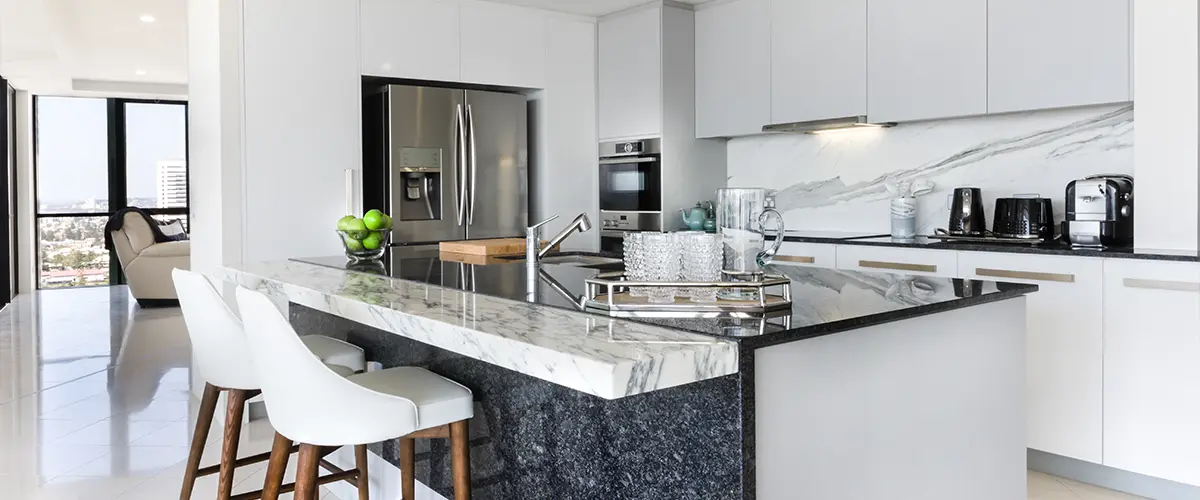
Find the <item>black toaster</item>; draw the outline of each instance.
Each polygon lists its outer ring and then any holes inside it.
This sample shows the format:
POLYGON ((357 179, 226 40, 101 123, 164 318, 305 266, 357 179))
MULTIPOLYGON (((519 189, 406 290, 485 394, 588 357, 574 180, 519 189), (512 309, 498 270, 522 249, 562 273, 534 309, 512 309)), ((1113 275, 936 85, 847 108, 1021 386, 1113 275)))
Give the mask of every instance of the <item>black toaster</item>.
POLYGON ((994 236, 999 238, 1036 239, 1048 242, 1053 241, 1055 226, 1052 203, 1050 198, 1030 197, 1015 197, 1013 198, 998 198, 995 203, 992 232, 994 236))

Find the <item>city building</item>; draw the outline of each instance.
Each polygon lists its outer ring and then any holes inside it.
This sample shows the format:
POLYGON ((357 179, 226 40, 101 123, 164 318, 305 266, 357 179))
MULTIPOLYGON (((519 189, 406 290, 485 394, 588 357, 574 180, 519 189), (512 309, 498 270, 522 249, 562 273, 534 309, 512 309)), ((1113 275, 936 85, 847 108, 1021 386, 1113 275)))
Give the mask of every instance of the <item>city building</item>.
POLYGON ((157 162, 157 208, 178 208, 187 206, 187 167, 186 160, 165 160, 157 162))

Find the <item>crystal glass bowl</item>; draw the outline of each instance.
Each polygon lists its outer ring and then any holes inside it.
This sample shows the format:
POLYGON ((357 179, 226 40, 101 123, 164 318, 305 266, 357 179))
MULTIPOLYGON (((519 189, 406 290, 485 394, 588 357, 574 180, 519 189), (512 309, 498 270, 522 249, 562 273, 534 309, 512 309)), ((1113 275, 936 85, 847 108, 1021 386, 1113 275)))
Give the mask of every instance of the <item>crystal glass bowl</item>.
POLYGON ((337 230, 343 244, 346 256, 353 261, 366 261, 379 260, 384 254, 390 242, 391 229, 377 230, 349 231, 337 230))

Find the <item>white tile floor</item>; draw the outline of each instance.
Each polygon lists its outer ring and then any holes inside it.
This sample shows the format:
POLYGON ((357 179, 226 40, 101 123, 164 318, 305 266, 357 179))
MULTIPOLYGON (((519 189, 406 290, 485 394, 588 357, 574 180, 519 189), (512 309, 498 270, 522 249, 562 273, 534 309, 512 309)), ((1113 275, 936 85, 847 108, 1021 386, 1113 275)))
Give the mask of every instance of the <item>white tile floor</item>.
MULTIPOLYGON (((134 306, 124 287, 45 291, 22 296, 0 313, 0 498, 20 500, 157 500, 177 498, 197 404, 189 393, 190 349, 179 309, 142 310, 134 306)), ((1029 472, 1029 500, 1115 500, 1135 497, 1035 472, 1029 472)), ((268 451, 274 434, 267 421, 253 421, 242 430, 240 456, 268 451)), ((265 463, 239 468, 235 476, 235 493, 262 488, 265 463)), ((215 498, 216 475, 199 479, 193 498, 215 498)), ((219 452, 221 432, 215 427, 206 446, 204 466, 212 463, 219 452)), ((335 499, 333 494, 323 488, 321 499, 335 499)))

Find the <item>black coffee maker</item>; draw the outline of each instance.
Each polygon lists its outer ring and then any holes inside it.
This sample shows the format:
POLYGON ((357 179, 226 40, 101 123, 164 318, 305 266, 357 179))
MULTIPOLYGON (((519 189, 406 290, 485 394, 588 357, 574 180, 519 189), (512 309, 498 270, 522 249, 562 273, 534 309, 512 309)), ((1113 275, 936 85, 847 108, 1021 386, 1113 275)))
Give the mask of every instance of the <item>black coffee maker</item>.
POLYGON ((986 228, 986 224, 981 189, 972 187, 961 187, 954 189, 951 200, 949 221, 947 230, 950 235, 961 236, 984 236, 986 228))

